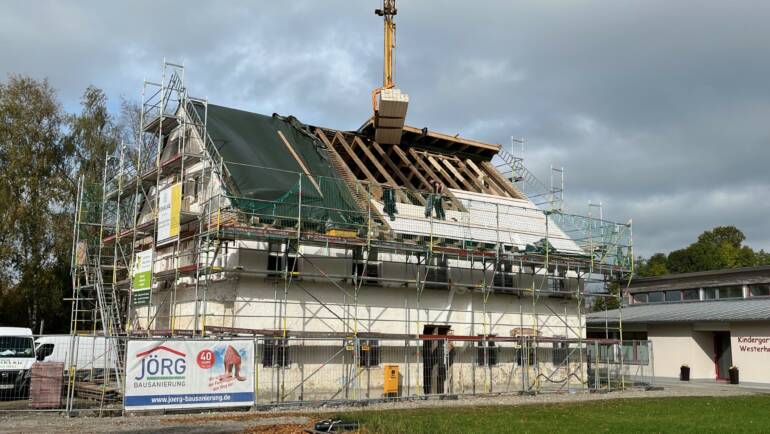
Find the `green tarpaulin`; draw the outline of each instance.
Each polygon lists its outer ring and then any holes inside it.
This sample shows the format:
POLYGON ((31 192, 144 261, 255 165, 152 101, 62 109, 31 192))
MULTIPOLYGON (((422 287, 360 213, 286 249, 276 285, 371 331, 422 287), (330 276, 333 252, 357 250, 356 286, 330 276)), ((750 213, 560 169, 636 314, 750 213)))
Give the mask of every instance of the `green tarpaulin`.
POLYGON ((347 187, 330 164, 324 144, 314 136, 308 127, 292 117, 284 117, 277 115, 267 116, 212 104, 208 104, 206 114, 202 105, 194 105, 201 119, 206 118, 207 131, 215 147, 219 150, 230 177, 230 183, 236 191, 227 191, 234 206, 265 219, 272 217, 293 219, 298 217, 299 193, 301 188, 302 220, 309 223, 313 222, 335 227, 347 227, 361 223, 362 218, 347 187), (310 176, 304 175, 302 168, 279 135, 280 131, 307 168, 310 176))

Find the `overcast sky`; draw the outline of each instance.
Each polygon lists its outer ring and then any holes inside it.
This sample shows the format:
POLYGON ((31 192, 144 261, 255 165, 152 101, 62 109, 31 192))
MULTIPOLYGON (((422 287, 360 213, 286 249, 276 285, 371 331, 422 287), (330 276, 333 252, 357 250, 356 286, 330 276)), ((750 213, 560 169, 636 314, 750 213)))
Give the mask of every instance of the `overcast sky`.
MULTIPOLYGON (((770 249, 770 172, 770 1, 589 1, 456 1, 398 0, 396 84, 410 95, 409 124, 506 145, 512 136, 525 138, 525 164, 546 180, 550 164, 565 167, 567 211, 585 214, 589 200, 603 203, 605 217, 621 222, 633 218, 636 253, 644 255, 685 246, 703 231, 717 225, 736 225, 745 232, 752 247, 770 249)), ((25 74, 51 80, 67 110, 76 110, 80 94, 90 84, 106 89, 114 108, 122 97, 139 100, 143 79, 160 80, 162 58, 185 64, 188 91, 211 102, 263 113, 293 114, 305 122, 341 129, 356 129, 371 113, 370 91, 382 81, 382 23, 372 12, 381 5, 378 0, 317 1, 53 1, 3 0, 0 4, 0 72, 25 74)))

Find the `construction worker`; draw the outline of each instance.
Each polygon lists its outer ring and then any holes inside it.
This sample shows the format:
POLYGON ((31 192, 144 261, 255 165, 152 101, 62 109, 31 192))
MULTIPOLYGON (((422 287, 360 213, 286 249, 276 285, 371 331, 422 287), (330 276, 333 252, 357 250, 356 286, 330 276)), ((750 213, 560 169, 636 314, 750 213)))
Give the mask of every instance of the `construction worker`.
POLYGON ((425 217, 427 218, 431 217, 433 210, 435 210, 436 218, 441 220, 445 220, 445 213, 443 209, 443 201, 444 185, 438 181, 431 182, 432 191, 427 200, 425 211, 425 217))
POLYGON ((395 192, 392 188, 383 187, 383 198, 384 206, 383 210, 389 217, 391 221, 395 221, 396 217, 395 216, 398 212, 396 207, 395 192))

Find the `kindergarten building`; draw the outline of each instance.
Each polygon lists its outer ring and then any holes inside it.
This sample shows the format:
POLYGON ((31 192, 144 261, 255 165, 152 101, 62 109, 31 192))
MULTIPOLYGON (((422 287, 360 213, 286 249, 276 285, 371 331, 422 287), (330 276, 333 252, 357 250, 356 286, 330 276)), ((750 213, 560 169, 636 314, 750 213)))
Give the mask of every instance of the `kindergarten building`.
POLYGON ((589 314, 587 321, 590 335, 603 335, 607 325, 617 324, 622 317, 623 339, 650 339, 654 353, 654 376, 678 378, 682 364, 690 367, 692 379, 723 381, 728 378, 728 370, 732 365, 739 369, 741 384, 770 386, 770 265, 634 279, 625 295, 626 306, 622 309, 589 314))

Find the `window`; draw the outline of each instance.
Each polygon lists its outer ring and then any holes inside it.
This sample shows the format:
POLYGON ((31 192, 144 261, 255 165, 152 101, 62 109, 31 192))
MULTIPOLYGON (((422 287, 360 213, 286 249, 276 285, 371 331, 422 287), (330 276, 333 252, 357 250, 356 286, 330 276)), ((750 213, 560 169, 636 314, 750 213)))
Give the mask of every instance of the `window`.
MULTIPOLYGON (((269 271, 268 276, 275 277, 282 277, 284 272, 284 259, 286 260, 287 270, 289 274, 293 274, 295 279, 299 277, 300 267, 300 262, 298 261, 295 253, 285 253, 283 243, 270 243, 268 250, 267 270, 269 271)), ((290 251, 294 249, 291 247, 290 251)))
POLYGON ((528 362, 527 364, 530 366, 534 365, 535 361, 535 348, 531 346, 530 347, 531 343, 524 343, 517 349, 516 354, 516 362, 518 366, 522 366, 524 363, 524 357, 526 357, 528 362))
POLYGON ((513 270, 513 266, 512 261, 508 260, 502 260, 497 264, 497 268, 493 278, 493 286, 500 288, 512 288, 514 285, 513 270))
POLYGON ((648 302, 652 303, 663 302, 665 301, 664 293, 661 291, 655 291, 657 292, 652 292, 648 293, 648 302))
POLYGON ((667 290, 669 291, 665 291, 665 301, 668 302, 672 302, 681 301, 682 297, 682 295, 681 291, 677 290, 667 290))
POLYGON ((488 340, 479 340, 477 343, 477 364, 480 366, 493 366, 497 365, 498 354, 499 348, 496 346, 494 341, 488 340))
POLYGON ((718 298, 718 289, 716 288, 704 288, 704 300, 713 300, 718 298))
MULTIPOLYGON (((624 364, 638 364, 645 365, 649 364, 649 355, 648 340, 637 340, 624 340, 622 345, 623 361, 624 364)), ((620 363, 619 359, 615 362, 620 363)))
POLYGON ((378 340, 361 340, 360 343, 359 362, 359 366, 364 367, 374 367, 380 365, 380 346, 378 340))
POLYGON ((563 365, 568 358, 569 346, 568 342, 564 341, 554 341, 553 344, 552 357, 552 361, 554 365, 563 365))
POLYGON ((743 298, 743 290, 742 286, 727 286, 725 287, 719 287, 719 299, 738 298, 743 298))
POLYGON ((647 303, 648 301, 648 297, 647 293, 635 293, 637 294, 633 294, 633 302, 636 303, 647 303))
POLYGON ((770 296, 770 284, 757 284, 749 286, 751 296, 754 297, 766 296, 770 296))
POLYGON ((0 338, 0 358, 26 358, 33 357, 34 353, 34 342, 32 337, 26 337, 4 336, 0 338))
POLYGON ((700 299, 699 290, 697 289, 687 289, 682 291, 683 299, 686 300, 698 300, 700 299))
MULTIPOLYGON (((358 248, 353 251, 352 275, 359 277, 357 278, 368 277, 378 278, 380 275, 380 267, 381 263, 378 260, 378 251, 372 247, 368 253, 368 259, 364 259, 364 251, 362 248, 358 248)), ((378 285, 379 281, 375 279, 362 279, 366 285, 378 285)))
POLYGON ((262 363, 263 367, 286 367, 290 365, 288 340, 283 338, 265 338, 265 340, 262 355, 262 363))
POLYGON ((446 289, 449 281, 449 270, 447 256, 441 255, 442 256, 433 257, 430 265, 426 267, 425 287, 432 289, 446 289))

